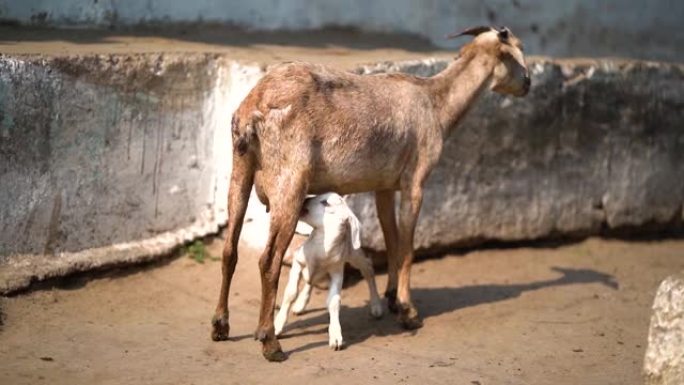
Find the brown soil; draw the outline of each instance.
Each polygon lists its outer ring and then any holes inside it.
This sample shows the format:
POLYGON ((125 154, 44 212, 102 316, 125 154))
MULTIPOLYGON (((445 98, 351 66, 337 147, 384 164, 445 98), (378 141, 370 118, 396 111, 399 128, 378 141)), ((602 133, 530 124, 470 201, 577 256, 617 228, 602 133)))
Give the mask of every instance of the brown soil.
MULTIPOLYGON (((301 384, 308 383, 447 384, 639 384, 652 298, 661 279, 684 268, 684 241, 630 242, 591 239, 580 243, 554 248, 491 249, 421 261, 413 267, 414 298, 425 319, 425 327, 415 332, 402 331, 389 314, 377 322, 366 313, 367 291, 363 282, 350 275, 344 292, 341 322, 348 349, 336 352, 327 348, 325 291, 314 290, 308 314, 292 318, 281 342, 290 359, 282 364, 267 363, 261 356, 259 344, 251 339, 258 315, 259 283, 255 251, 242 250, 231 298, 231 342, 211 342, 209 324, 218 290, 221 263, 209 260, 202 264, 183 256, 164 264, 91 279, 71 279, 69 284, 0 300, 4 318, 0 340, 0 383, 5 384, 193 384, 301 384)), ((217 256, 221 244, 219 239, 211 244, 209 250, 217 256)), ((387 275, 380 273, 378 282, 383 288, 387 275)), ((282 283, 289 269, 284 267, 282 283)))
MULTIPOLYGON (((372 320, 365 307, 368 297, 365 285, 353 276, 343 294, 342 329, 349 348, 336 353, 328 348, 324 290, 314 290, 308 314, 292 318, 281 342, 290 359, 282 364, 266 363, 251 336, 257 321, 260 289, 255 251, 243 249, 231 296, 231 341, 216 343, 209 339, 210 324, 219 285, 220 263, 211 260, 201 264, 183 256, 157 266, 104 275, 95 279, 80 277, 60 286, 0 300, 0 384, 297 384, 398 384, 639 384, 652 299, 659 282, 671 273, 684 269, 684 241, 629 242, 592 239, 580 243, 556 248, 524 248, 476 251, 418 262, 413 269, 414 300, 425 319, 425 327, 415 332, 404 332, 389 314, 379 321, 372 320)), ((157 52, 213 52, 229 54, 234 58, 267 63, 288 60, 308 60, 350 68, 362 62, 452 56, 454 52, 441 51, 416 38, 361 34, 345 30, 304 33, 240 33, 220 28, 192 28, 160 33, 154 30, 139 32, 26 29, 0 26, 0 52, 8 54, 70 54, 157 52)), ((214 255, 219 255, 220 240, 209 246, 214 255)), ((386 274, 378 274, 379 287, 384 287, 386 274)))
POLYGON ((50 29, 4 26, 0 26, 0 53, 9 54, 75 55, 92 54, 126 54, 160 52, 169 53, 212 53, 225 54, 232 59, 268 64, 286 61, 300 60, 320 63, 350 69, 360 64, 391 60, 421 59, 427 57, 453 57, 457 47, 465 41, 454 42, 454 50, 450 51, 435 47, 428 40, 408 35, 366 33, 345 29, 336 29, 296 32, 248 32, 220 26, 192 26, 161 29, 139 29, 119 31, 71 29, 50 29))

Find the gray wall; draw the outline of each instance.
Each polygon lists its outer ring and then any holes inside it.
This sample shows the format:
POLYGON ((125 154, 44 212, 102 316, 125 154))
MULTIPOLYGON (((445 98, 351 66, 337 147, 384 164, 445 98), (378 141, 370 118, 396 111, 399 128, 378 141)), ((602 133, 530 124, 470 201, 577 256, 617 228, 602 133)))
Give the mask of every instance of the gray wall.
MULTIPOLYGON (((666 229, 682 229, 684 211, 684 66, 614 61, 554 62, 538 60, 530 64, 533 86, 526 98, 511 98, 487 92, 446 142, 440 162, 426 183, 423 207, 417 225, 415 247, 424 250, 449 248, 455 245, 472 246, 488 241, 519 241, 555 237, 602 234, 627 234, 666 229)), ((363 242, 366 247, 383 250, 384 245, 371 194, 361 194, 350 199, 352 206, 364 222, 363 242)), ((446 62, 423 61, 411 63, 385 63, 362 68, 361 73, 400 71, 429 76, 445 68, 446 62)))
MULTIPOLYGON (((146 54, 142 55, 94 55, 43 59, 35 56, 0 57, 0 293, 15 290, 37 280, 83 270, 152 259, 193 238, 212 233, 226 220, 226 197, 231 155, 229 128, 230 114, 265 70, 261 65, 238 63, 225 56, 197 54, 171 55, 146 54)), ((442 159, 428 181, 416 235, 416 247, 423 250, 477 244, 487 240, 514 241, 629 229, 639 232, 653 228, 680 229, 684 213, 684 67, 680 65, 611 61, 561 62, 530 60, 533 87, 527 98, 517 99, 487 93, 446 143, 442 159)), ((349 201, 363 222, 363 245, 369 249, 384 249, 371 194, 358 194, 349 201)), ((428 76, 446 67, 445 61, 428 60, 402 63, 386 63, 360 68, 359 73, 402 71, 428 76)), ((252 197, 244 238, 257 245, 268 227, 264 208, 252 197)))
POLYGON ((146 54, 142 55, 99 55, 47 58, 30 56, 0 57, 0 239, 0 292, 9 287, 21 287, 36 279, 130 261, 144 260, 169 251, 186 241, 215 232, 226 219, 227 177, 230 173, 231 152, 228 128, 232 112, 262 74, 258 65, 245 66, 214 55, 195 54, 191 55, 146 54))
POLYGON ((141 23, 216 22, 256 29, 310 29, 334 25, 356 27, 365 30, 413 33, 424 36, 441 46, 451 46, 442 36, 455 30, 478 24, 506 25, 523 38, 529 53, 556 56, 618 56, 662 60, 684 60, 684 25, 684 2, 676 0, 476 0, 271 0, 230 1, 204 0, 186 1, 182 0, 0 0, 0 18, 29 24, 67 26, 81 25, 114 26, 133 25, 141 23))

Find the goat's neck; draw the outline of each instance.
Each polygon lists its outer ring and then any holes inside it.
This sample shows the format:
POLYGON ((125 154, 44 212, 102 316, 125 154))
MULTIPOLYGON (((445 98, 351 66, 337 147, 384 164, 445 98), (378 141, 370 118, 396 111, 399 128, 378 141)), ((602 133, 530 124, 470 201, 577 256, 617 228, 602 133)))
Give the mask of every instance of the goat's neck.
POLYGON ((489 86, 496 62, 494 58, 485 54, 470 54, 458 58, 454 61, 443 71, 431 78, 429 84, 433 101, 438 117, 443 137, 447 136, 478 98, 481 92, 489 86))

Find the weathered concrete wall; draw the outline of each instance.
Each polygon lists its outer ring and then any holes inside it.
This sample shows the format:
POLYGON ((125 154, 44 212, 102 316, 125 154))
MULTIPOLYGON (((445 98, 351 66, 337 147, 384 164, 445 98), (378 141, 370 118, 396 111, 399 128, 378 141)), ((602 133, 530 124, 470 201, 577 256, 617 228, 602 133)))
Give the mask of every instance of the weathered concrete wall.
MULTIPOLYGON (((515 241, 573 234, 598 234, 608 230, 659 226, 667 228, 681 227, 684 199, 684 66, 637 62, 595 61, 581 62, 564 62, 534 61, 531 66, 533 88, 526 98, 513 98, 487 93, 446 142, 440 162, 427 182, 423 206, 417 227, 415 247, 422 249, 435 249, 456 245, 472 245, 488 240, 515 241)), ((349 200, 364 222, 364 245, 374 249, 384 249, 373 201, 367 193, 349 200)), ((398 64, 388 63, 362 68, 361 73, 403 71, 428 76, 445 68, 446 62, 427 61, 398 64)))
POLYGON ((651 319, 648 337, 648 342, 644 362, 644 373, 647 385, 675 385, 684 384, 684 271, 669 277, 663 281, 658 289, 653 305, 653 312, 651 319))
MULTIPOLYGON (((223 56, 200 55, 111 55, 57 58, 0 56, 0 292, 14 290, 39 279, 102 266, 154 258, 189 239, 215 231, 226 218, 226 192, 230 163, 229 122, 232 111, 264 71, 259 65, 238 64, 223 56)), ((488 93, 446 143, 441 161, 429 180, 417 230, 416 247, 425 250, 479 243, 488 240, 517 241, 572 234, 596 234, 616 228, 680 227, 684 213, 684 70, 682 66, 639 62, 592 61, 579 63, 532 60, 533 88, 528 98, 514 99, 488 93)), ((349 199, 364 225, 363 242, 368 249, 384 249, 371 195, 360 194, 349 199)), ((445 61, 428 60, 397 64, 387 63, 358 69, 362 73, 405 71, 429 77, 446 66, 445 61)), ((267 224, 264 210, 253 197, 248 213, 251 222, 243 237, 257 243, 267 224)))
POLYGON ((684 60, 684 27, 681 22, 684 17, 684 2, 671 0, 604 0, 600 1, 578 0, 466 0, 456 2, 449 0, 375 0, 267 0, 233 1, 197 0, 193 1, 171 0, 141 1, 137 0, 99 1, 67 0, 0 0, 0 19, 15 20, 28 24, 67 26, 81 25, 116 26, 155 23, 219 22, 255 29, 309 29, 330 26, 348 26, 366 30, 413 33, 429 38, 433 43, 443 46, 451 46, 442 36, 455 30, 478 24, 507 25, 524 40, 529 53, 557 56, 617 56, 663 60, 684 60))
POLYGON ((187 240, 213 232, 226 220, 226 195, 231 153, 228 125, 233 110, 262 73, 258 66, 245 66, 210 55, 153 55, 114 55, 48 58, 32 57, 0 57, 0 250, 0 292, 8 287, 27 284, 28 280, 158 255, 187 240))

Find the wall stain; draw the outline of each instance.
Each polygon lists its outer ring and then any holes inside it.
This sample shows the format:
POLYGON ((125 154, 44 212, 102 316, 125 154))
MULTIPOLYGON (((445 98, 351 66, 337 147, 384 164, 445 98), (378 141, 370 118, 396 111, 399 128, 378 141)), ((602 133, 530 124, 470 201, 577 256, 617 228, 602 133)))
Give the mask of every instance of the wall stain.
POLYGON ((60 191, 54 195, 53 205, 49 222, 47 237, 44 249, 43 254, 50 255, 54 254, 55 250, 57 247, 62 236, 60 228, 62 203, 62 192, 60 191))

